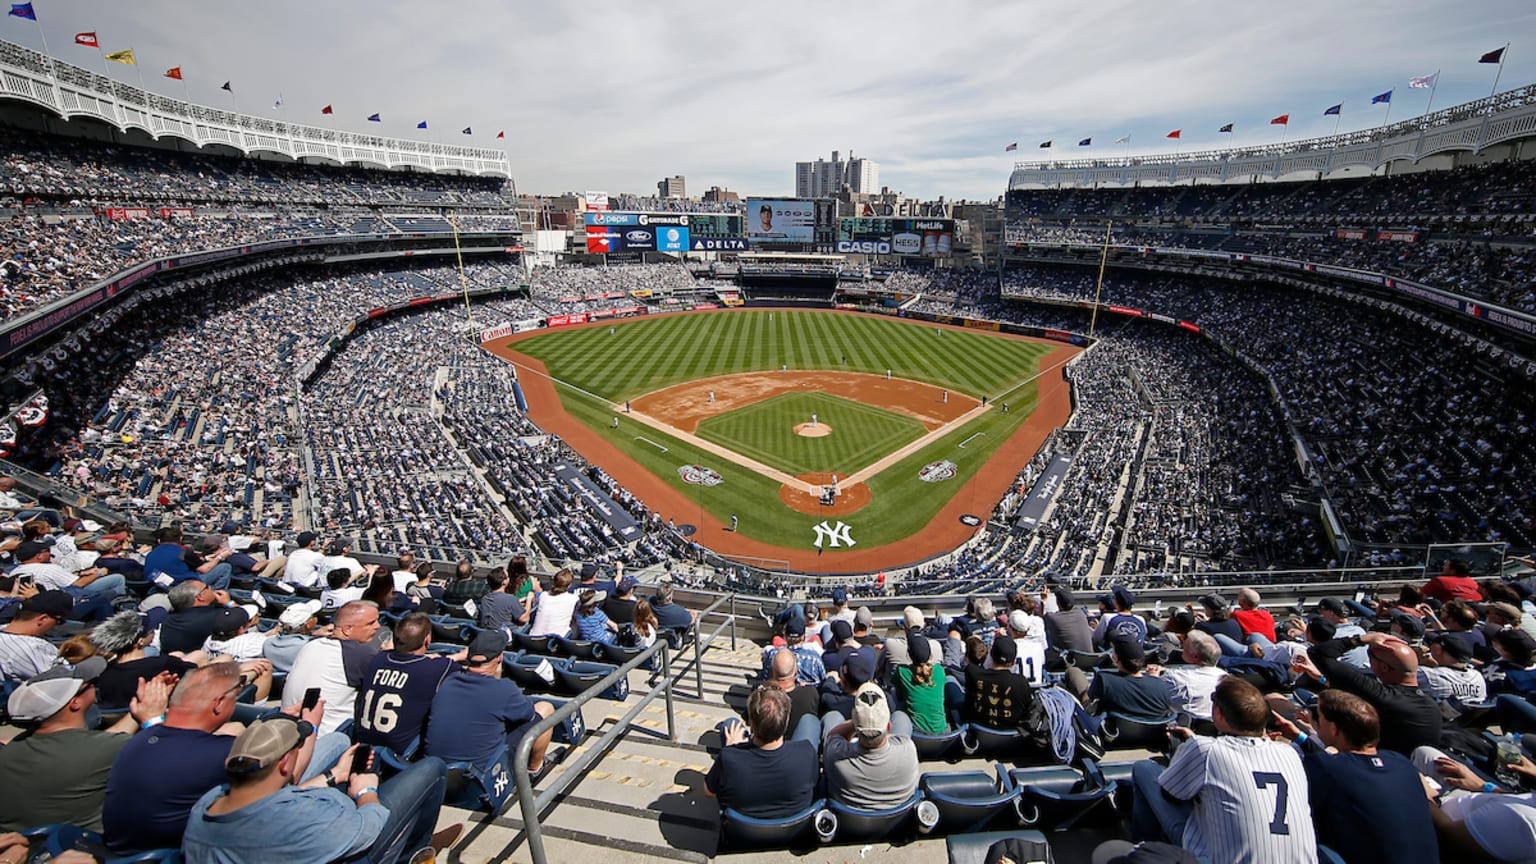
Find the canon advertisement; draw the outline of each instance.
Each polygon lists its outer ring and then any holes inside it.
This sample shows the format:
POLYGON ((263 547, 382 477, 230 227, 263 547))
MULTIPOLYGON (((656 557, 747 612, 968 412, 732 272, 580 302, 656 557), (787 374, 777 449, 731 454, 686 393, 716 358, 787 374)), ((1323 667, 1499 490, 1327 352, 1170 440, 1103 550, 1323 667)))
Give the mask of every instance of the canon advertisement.
POLYGON ((815 202, 807 201, 764 199, 749 199, 744 221, 747 238, 751 243, 777 243, 810 244, 814 242, 815 217, 815 202))
POLYGON ((916 219, 847 218, 839 220, 837 252, 847 254, 887 254, 929 257, 946 257, 952 255, 954 223, 951 219, 916 219))

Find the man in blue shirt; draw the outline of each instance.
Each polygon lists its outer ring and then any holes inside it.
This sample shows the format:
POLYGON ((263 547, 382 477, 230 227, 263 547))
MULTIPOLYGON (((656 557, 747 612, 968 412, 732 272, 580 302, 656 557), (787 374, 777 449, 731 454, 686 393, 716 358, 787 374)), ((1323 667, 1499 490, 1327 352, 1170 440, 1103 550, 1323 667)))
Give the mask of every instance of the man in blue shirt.
MULTIPOLYGON (((502 631, 482 631, 471 641, 464 671, 449 676, 440 684, 432 701, 424 751, 447 762, 466 761, 488 769, 502 745, 506 744, 506 759, 510 771, 510 759, 528 730, 542 718, 550 716, 555 711, 551 703, 530 701, 515 683, 502 678, 503 653, 509 643, 502 631)), ((535 775, 545 767, 545 755, 554 730, 549 728, 534 741, 530 752, 528 768, 535 775)))
POLYGON ((432 702, 442 681, 454 673, 455 663, 448 657, 426 653, 431 643, 432 621, 424 613, 410 613, 394 627, 394 649, 376 654, 370 662, 358 692, 353 737, 359 743, 387 747, 403 755, 414 751, 426 726, 432 702))
POLYGON ((380 785, 377 773, 351 773, 352 749, 348 750, 331 775, 344 792, 320 778, 298 785, 315 745, 313 724, 285 715, 255 722, 237 738, 224 764, 227 784, 212 788, 197 801, 188 818, 182 849, 187 864, 231 864, 250 861, 336 861, 366 854, 367 863, 395 862, 427 846, 439 851, 457 840, 462 824, 433 833, 445 790, 446 766, 438 759, 425 758, 380 785))
POLYGON ((1147 637, 1146 623, 1140 616, 1133 613, 1135 599, 1134 594, 1120 584, 1112 587, 1111 594, 1099 597, 1101 603, 1112 607, 1112 612, 1107 611, 1102 615, 1094 634, 1094 642, 1102 648, 1107 646, 1110 639, 1118 635, 1129 636, 1139 642, 1145 642, 1147 637))
POLYGON ((681 637, 692 627, 695 616, 694 612, 673 602, 673 588, 671 584, 665 583, 658 586, 652 601, 652 609, 657 618, 659 629, 675 631, 681 637))
MULTIPOLYGON (((112 766, 106 787, 103 821, 106 844, 118 856, 156 849, 180 847, 190 809, 205 792, 224 783, 224 764, 242 726, 232 721, 239 692, 245 683, 238 663, 228 662, 197 668, 179 682, 172 696, 163 722, 147 726, 121 749, 112 766)), ((340 734, 322 737, 301 775, 305 781, 331 768, 350 744, 340 734)), ((318 724, 324 706, 319 705, 303 719, 318 724)))
POLYGON ((165 590, 176 584, 191 579, 197 579, 215 590, 221 591, 228 588, 233 569, 226 560, 233 552, 226 544, 207 557, 200 556, 183 546, 181 527, 172 524, 157 531, 158 545, 145 556, 145 577, 165 590))

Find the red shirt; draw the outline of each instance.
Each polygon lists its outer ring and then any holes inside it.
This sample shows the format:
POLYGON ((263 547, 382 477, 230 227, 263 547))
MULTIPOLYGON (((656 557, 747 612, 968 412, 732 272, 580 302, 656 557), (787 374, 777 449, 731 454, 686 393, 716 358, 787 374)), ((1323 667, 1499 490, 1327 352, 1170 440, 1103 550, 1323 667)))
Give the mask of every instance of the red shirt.
POLYGON ((1245 636, 1257 633, 1273 642, 1276 638, 1275 627, 1275 622, 1271 613, 1262 609, 1247 610, 1237 609, 1232 612, 1232 618, 1237 621, 1245 636))
POLYGON ((1481 592, 1475 580, 1471 577, 1440 574, 1430 579, 1422 590, 1423 596, 1435 598, 1443 602, 1454 600, 1481 601, 1482 597, 1481 592))

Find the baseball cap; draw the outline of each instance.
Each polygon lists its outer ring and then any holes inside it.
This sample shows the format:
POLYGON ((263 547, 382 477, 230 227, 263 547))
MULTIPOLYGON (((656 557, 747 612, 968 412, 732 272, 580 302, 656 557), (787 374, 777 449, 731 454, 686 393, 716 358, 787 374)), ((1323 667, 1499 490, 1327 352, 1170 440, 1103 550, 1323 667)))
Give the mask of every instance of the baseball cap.
POLYGON ((232 535, 240 533, 242 525, 238 520, 231 519, 224 522, 220 527, 218 533, 226 535, 232 535))
POLYGON ((1135 595, 1128 589, 1121 585, 1117 585, 1112 588, 1111 593, 1117 604, 1128 608, 1134 605, 1135 601, 1135 595))
POLYGON ((1000 635, 995 638, 991 647, 990 654, 994 663, 1003 664, 1012 664, 1017 658, 1017 646, 1014 639, 1000 635))
MULTIPOLYGON (((1522 629, 1516 628, 1506 628, 1495 633, 1492 638, 1495 643, 1501 646, 1518 660, 1536 655, 1536 639, 1522 629)), ((1524 665, 1529 665, 1528 659, 1524 665)))
POLYGON ((805 626, 804 622, 798 619, 792 618, 785 622, 785 634, 786 638, 803 638, 805 635, 805 626))
POLYGON ((888 730, 891 718, 889 707, 885 693, 876 685, 867 681, 855 691, 852 717, 855 728, 861 738, 877 738, 885 734, 888 730))
POLYGON ((1209 594, 1198 597, 1198 601, 1203 606, 1209 610, 1216 611, 1227 611, 1231 608, 1230 603, 1226 598, 1218 594, 1209 594))
POLYGON ((872 664, 864 654, 856 652, 849 655, 843 662, 841 674, 845 681, 857 685, 862 685, 869 682, 873 676, 872 664))
POLYGON ((1110 639, 1110 645, 1115 655, 1122 663, 1145 662, 1145 651, 1140 641, 1131 635, 1116 635, 1110 639))
POLYGON ((915 627, 920 628, 924 625, 925 621, 924 617, 921 611, 914 606, 908 605, 903 610, 903 621, 905 629, 910 629, 915 627))
POLYGON ((24 601, 21 606, 21 611, 49 615, 56 618, 64 618, 73 610, 74 602, 73 598, 65 592, 60 590, 46 590, 38 593, 24 601))
POLYGON ((626 575, 620 578, 616 584, 616 591, 619 593, 631 593, 638 584, 637 580, 633 576, 626 575))
POLYGON ((52 545, 36 541, 28 541, 22 543, 17 546, 13 554, 14 560, 20 562, 27 562, 39 554, 44 551, 51 551, 52 545))
POLYGON ((318 539, 318 535, 314 532, 305 531, 299 534, 296 539, 296 542, 299 547, 308 547, 318 539))
POLYGON ((301 626, 316 615, 322 607, 322 601, 315 599, 288 606, 279 617, 279 623, 286 627, 293 628, 301 626))
POLYGON ((1458 662, 1467 662, 1474 656, 1473 647, 1469 638, 1462 638, 1466 635, 1459 633, 1442 632, 1433 635, 1426 639, 1427 645, 1439 644, 1444 651, 1454 660, 1458 662))
POLYGON ((57 666, 29 679, 14 691, 9 698, 7 708, 12 720, 24 723, 43 721, 57 714, 79 693, 83 684, 95 681, 107 667, 106 658, 93 656, 74 666, 57 666))
POLYGON ((833 589, 831 596, 834 603, 838 605, 841 605, 846 603, 849 598, 845 589, 841 587, 837 587, 833 589))
POLYGON ((1026 636, 1044 635, 1039 632, 1044 624, 1039 618, 1029 615, 1022 610, 1013 610, 1008 617, 1010 629, 1026 636))
POLYGON ((855 625, 867 629, 873 627, 874 621, 871 609, 867 606, 861 606, 855 611, 854 620, 855 625))
POLYGON ((507 635, 500 629, 480 631, 469 644, 467 661, 472 665, 481 665, 492 659, 501 657, 509 643, 507 635))
POLYGON ((204 536, 199 547, 205 552, 210 552, 217 551, 226 542, 227 538, 225 535, 215 533, 204 536))
POLYGON ((253 614, 243 607, 237 606, 219 610, 214 619, 212 635, 217 638, 226 638, 234 635, 253 618, 253 614))
POLYGON ((581 566, 580 575, 582 579, 588 579, 596 576, 598 572, 598 568, 595 563, 589 562, 581 566))
POLYGON ((838 619, 831 622, 830 627, 834 640, 840 642, 852 639, 852 625, 847 621, 842 619, 838 619))
POLYGON ((909 656, 914 665, 928 664, 932 658, 932 647, 928 638, 918 631, 909 631, 907 639, 909 656))
POLYGON ((72 517, 64 520, 61 526, 61 530, 66 533, 71 533, 82 529, 84 526, 83 520, 72 517))
POLYGON ((327 547, 326 554, 334 556, 344 555, 352 546, 350 539, 338 537, 332 540, 327 547))
POLYGON ((270 767, 288 753, 298 748, 316 730, 309 722, 284 715, 278 715, 270 718, 255 721, 236 739, 224 764, 226 771, 231 774, 250 774, 270 767))
POLYGON ((1318 601, 1317 605, 1317 609, 1321 611, 1325 611, 1341 617, 1348 617, 1348 611, 1341 599, 1334 597, 1325 597, 1318 601))
POLYGON ((1423 621, 1417 617, 1400 611, 1392 613, 1391 620, 1399 626, 1405 638, 1411 641, 1423 639, 1426 631, 1423 621))
POLYGON ((1071 609, 1075 604, 1075 597, 1072 591, 1065 585, 1054 587, 1053 591, 1060 609, 1065 610, 1071 609))

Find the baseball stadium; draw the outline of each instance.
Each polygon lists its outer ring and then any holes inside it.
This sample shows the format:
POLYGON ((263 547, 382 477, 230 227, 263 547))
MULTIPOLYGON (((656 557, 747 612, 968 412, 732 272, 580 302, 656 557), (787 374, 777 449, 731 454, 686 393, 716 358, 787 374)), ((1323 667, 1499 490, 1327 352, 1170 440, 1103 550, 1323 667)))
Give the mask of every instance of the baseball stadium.
MULTIPOLYGON (((1536 860, 1536 589, 1536 83, 1536 67, 1507 36, 1536 12, 1499 0, 1476 22, 1428 7, 1383 30, 1367 10, 1332 9, 1321 47, 1284 55, 1290 25, 1240 10, 1117 11, 1147 31, 1133 39, 1096 12, 960 5, 951 24, 869 21, 842 10, 656 10, 578 22, 557 4, 469 10, 429 23, 401 3, 256 12, 147 0, 143 10, 40 1, 10 4, 0 50, 0 862, 583 862, 610 855, 642 862, 1412 862, 1536 860), (1199 49, 1235 67, 1224 82, 1176 57, 1220 17, 1254 39, 1199 49), (790 23, 824 13, 872 41, 907 49, 901 64, 790 23), (818 68, 724 69, 770 49, 817 57, 818 68), (786 167, 836 134, 887 162, 843 152, 786 167), (1103 35, 1080 59, 1074 28, 1103 35), (1003 71, 962 69, 986 55, 1003 71)), ((1286 15, 1313 29, 1325 10, 1286 15)))

